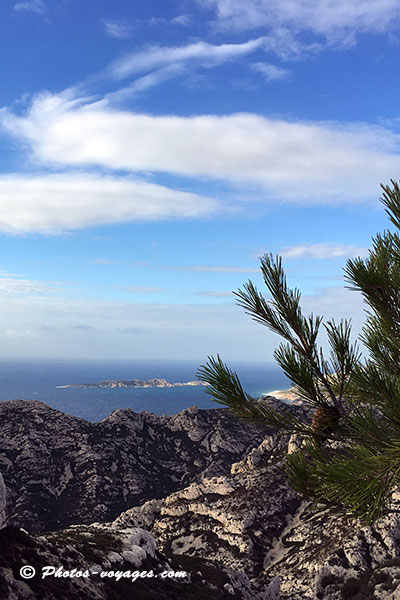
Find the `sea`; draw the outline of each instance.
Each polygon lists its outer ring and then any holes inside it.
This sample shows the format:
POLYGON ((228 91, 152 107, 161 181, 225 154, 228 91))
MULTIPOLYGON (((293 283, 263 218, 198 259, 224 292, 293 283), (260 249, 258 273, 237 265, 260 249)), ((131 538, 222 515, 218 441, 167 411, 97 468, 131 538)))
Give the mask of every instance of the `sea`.
MULTIPOLYGON (((57 386, 84 383, 96 383, 104 380, 164 378, 170 382, 186 382, 196 379, 196 371, 201 363, 193 361, 105 360, 63 360, 0 360, 0 401, 19 399, 39 400, 58 410, 92 422, 101 421, 117 409, 130 408, 136 412, 145 411, 157 414, 173 414, 196 404, 200 409, 221 408, 208 395, 204 386, 168 388, 61 388, 57 386)), ((290 387, 290 383, 277 365, 262 363, 243 363, 232 362, 227 365, 237 372, 244 390, 255 397, 259 397, 271 391, 290 387)))

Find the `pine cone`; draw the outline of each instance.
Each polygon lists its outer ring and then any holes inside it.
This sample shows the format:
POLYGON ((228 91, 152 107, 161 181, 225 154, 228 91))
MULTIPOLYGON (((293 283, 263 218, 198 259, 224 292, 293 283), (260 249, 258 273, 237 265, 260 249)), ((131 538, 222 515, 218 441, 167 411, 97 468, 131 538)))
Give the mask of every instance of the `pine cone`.
POLYGON ((327 406, 319 406, 316 410, 313 417, 312 424, 312 428, 318 438, 322 439, 326 439, 327 436, 335 430, 339 422, 340 417, 339 413, 336 408, 327 406))

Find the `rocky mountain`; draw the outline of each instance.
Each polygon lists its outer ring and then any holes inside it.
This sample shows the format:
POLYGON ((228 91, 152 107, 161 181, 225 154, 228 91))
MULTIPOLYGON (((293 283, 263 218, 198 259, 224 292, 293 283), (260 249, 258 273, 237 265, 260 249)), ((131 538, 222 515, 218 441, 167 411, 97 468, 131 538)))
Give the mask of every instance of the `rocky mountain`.
POLYGON ((116 411, 99 423, 90 423, 53 409, 38 401, 15 400, 0 403, 0 470, 3 474, 8 496, 8 519, 10 524, 21 526, 31 532, 63 528, 70 524, 110 520, 125 510, 148 500, 165 497, 171 493, 205 477, 220 474, 229 470, 231 464, 241 458, 264 439, 266 431, 238 421, 226 410, 197 410, 196 406, 174 415, 159 416, 149 413, 136 413, 129 409, 116 411))
MULTIPOLYGON (((55 600, 65 597, 123 600, 134 592, 137 599, 164 599, 305 600, 395 600, 400 598, 400 498, 394 497, 390 514, 372 527, 303 501, 290 489, 283 468, 283 458, 290 441, 235 420, 225 410, 199 411, 191 409, 170 417, 116 411, 101 423, 91 424, 57 412, 38 402, 13 401, 5 404, 3 417, 2 454, 7 493, 8 526, 0 531, 0 597, 15 600, 34 599, 55 600), (79 579, 47 577, 23 580, 18 572, 22 564, 33 565, 39 573, 44 565, 62 565, 65 570, 81 567, 90 571, 103 569, 125 572, 141 569, 159 574, 170 570, 187 572, 187 577, 129 579, 101 578, 95 574, 79 579), (118 486, 134 485, 132 495, 126 494, 126 505, 117 517, 112 503, 120 498, 118 486), (22 531, 11 524, 27 527, 31 532, 46 529, 51 522, 62 523, 63 529, 37 536, 22 531), (39 506, 51 497, 56 519, 39 506), (118 456, 124 443, 132 455, 132 462, 118 456), (78 522, 102 521, 64 527, 75 518, 78 522), (11 452, 12 440, 23 457, 11 452), (157 494, 158 477, 165 491, 157 494), (20 473, 24 462, 29 467, 25 476, 20 473), (177 439, 181 440, 177 454, 173 454, 177 439), (162 475, 163 466, 169 471, 167 480, 162 475), (174 467, 178 474, 172 479, 174 467)), ((292 405, 286 410, 303 411, 302 407, 292 405)), ((272 405, 280 401, 267 399, 272 405)))

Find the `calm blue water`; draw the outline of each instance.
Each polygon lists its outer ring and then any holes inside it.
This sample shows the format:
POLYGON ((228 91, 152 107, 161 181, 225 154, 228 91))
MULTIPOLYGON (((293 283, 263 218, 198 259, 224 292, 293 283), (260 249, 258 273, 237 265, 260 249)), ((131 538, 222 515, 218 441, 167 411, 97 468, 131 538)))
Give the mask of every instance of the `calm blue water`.
MULTIPOLYGON (((57 389, 57 386, 86 382, 96 382, 108 379, 139 379, 164 378, 171 382, 184 382, 194 379, 199 363, 184 361, 127 361, 122 360, 108 361, 90 360, 18 361, 0 361, 0 401, 19 398, 40 400, 57 409, 93 422, 100 421, 118 408, 131 408, 136 412, 147 411, 159 414, 173 414, 196 403, 199 408, 215 408, 219 406, 211 400, 203 387, 163 388, 81 389, 77 388, 57 389)), ((230 367, 236 370, 246 391, 256 397, 275 389, 286 389, 290 384, 278 367, 273 365, 242 363, 229 363, 230 367)))

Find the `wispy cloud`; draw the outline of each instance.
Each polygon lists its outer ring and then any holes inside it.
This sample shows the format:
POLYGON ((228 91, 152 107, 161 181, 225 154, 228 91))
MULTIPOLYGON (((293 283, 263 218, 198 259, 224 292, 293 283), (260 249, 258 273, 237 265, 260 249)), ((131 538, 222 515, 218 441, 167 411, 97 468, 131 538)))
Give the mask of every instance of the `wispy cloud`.
MULTIPOLYGON (((309 204, 357 202, 375 198, 379 192, 378 183, 386 181, 400 170, 400 136, 389 129, 364 123, 288 121, 268 118, 253 114, 207 115, 188 117, 147 115, 102 107, 83 98, 72 98, 62 94, 58 95, 42 94, 35 99, 25 116, 17 116, 7 109, 0 112, 0 126, 21 142, 24 148, 30 143, 33 158, 45 165, 66 165, 80 167, 95 165, 109 169, 124 169, 134 172, 165 172, 187 176, 205 177, 243 184, 257 184, 267 190, 269 199, 309 204)), ((178 194, 175 200, 164 190, 165 216, 174 214, 171 203, 182 208, 176 211, 184 215, 184 206, 188 206, 187 215, 210 214, 212 201, 197 201, 194 197, 185 204, 182 194, 178 194)), ((154 201, 142 206, 141 211, 153 212, 154 201)))
POLYGON ((199 5, 215 10, 216 25, 225 30, 263 30, 269 37, 277 52, 286 52, 282 41, 288 31, 292 38, 291 43, 295 54, 310 47, 310 33, 316 45, 321 49, 321 41, 327 47, 348 47, 355 44, 358 35, 366 33, 378 34, 391 32, 400 22, 400 4, 398 0, 379 0, 372 2, 357 0, 350 2, 346 0, 293 0, 289 3, 281 0, 254 0, 247 2, 240 0, 196 0, 199 5), (308 34, 307 44, 303 42, 301 34, 308 34))
POLYGON ((101 23, 103 27, 105 32, 108 36, 113 38, 122 39, 129 38, 132 34, 132 25, 126 21, 118 20, 113 20, 101 19, 101 23))
POLYGON ((16 234, 36 232, 54 234, 64 231, 105 224, 134 221, 148 221, 164 219, 201 218, 217 212, 219 208, 218 203, 213 199, 172 189, 143 181, 126 178, 118 178, 69 173, 64 175, 24 176, 0 176, 0 231, 16 234))
POLYGON ((369 254, 367 248, 350 245, 345 245, 329 243, 323 243, 325 244, 301 245, 284 248, 277 253, 286 258, 305 258, 326 259, 340 257, 365 257, 369 254))
POLYGON ((228 297, 232 298, 233 296, 232 292, 220 291, 201 291, 196 293, 198 294, 198 295, 207 297, 222 298, 228 297))
POLYGON ((190 24, 191 20, 190 16, 186 14, 181 14, 183 15, 179 15, 171 19, 170 22, 171 24, 175 24, 183 26, 187 26, 190 24))
POLYGON ((24 297, 58 295, 66 290, 64 284, 56 282, 48 282, 33 280, 15 275, 12 278, 8 275, 1 275, 0 280, 0 293, 2 297, 6 297, 15 298, 19 297, 24 298, 24 297))
POLYGON ((277 66, 273 64, 262 62, 258 62, 251 65, 252 70, 262 74, 266 81, 276 81, 287 80, 292 77, 292 73, 290 70, 277 66))
POLYGON ((250 54, 263 45, 263 38, 260 38, 241 43, 215 45, 201 41, 183 46, 173 46, 169 47, 161 46, 151 46, 144 51, 131 53, 114 62, 109 68, 110 74, 118 79, 122 79, 137 73, 157 69, 166 65, 175 64, 181 64, 197 62, 206 66, 215 66, 236 58, 250 54))
POLYGON ((18 12, 24 12, 28 11, 33 12, 39 14, 43 14, 46 10, 46 6, 42 0, 22 0, 14 5, 14 10, 18 12))
MULTIPOLYGON (((83 90, 94 81, 98 83, 107 81, 108 88, 111 81, 116 89, 102 96, 91 97, 91 92, 87 92, 91 102, 96 101, 96 106, 109 108, 168 81, 179 77, 184 81, 189 82, 206 71, 219 67, 228 62, 236 61, 264 47, 265 39, 261 37, 240 43, 227 43, 218 45, 201 41, 179 46, 170 46, 150 45, 143 49, 128 53, 111 63, 102 71, 92 76, 75 88, 67 89, 59 95, 63 102, 68 101, 71 107, 76 105, 76 99, 77 89, 83 90)), ((129 23, 113 21, 107 21, 103 19, 102 24, 107 34, 113 37, 127 37, 132 27, 129 23)), ((61 107, 60 102, 53 96, 52 108, 56 110, 61 107)))
POLYGON ((175 25, 188 26, 191 20, 190 16, 186 14, 182 14, 170 19, 163 17, 152 17, 147 20, 146 24, 151 26, 158 25, 175 25))
MULTIPOLYGON (((187 81, 199 75, 199 71, 203 71, 217 68, 228 62, 236 61, 260 50, 269 50, 264 37, 253 39, 239 43, 212 44, 204 41, 198 41, 178 46, 170 46, 150 45, 144 48, 124 55, 112 63, 105 69, 104 76, 118 81, 135 78, 134 80, 123 88, 107 95, 102 101, 117 102, 124 98, 147 90, 168 80, 179 76, 187 81)), ((119 36, 119 23, 110 22, 108 29, 109 35, 119 36)), ((271 68, 270 77, 278 77, 278 69, 273 73, 271 68)), ((121 38, 125 33, 125 24, 121 25, 121 38)), ((185 20, 183 16, 174 19, 177 23, 185 20)), ((153 22, 162 22, 163 18, 153 18, 153 22)), ((279 71, 282 78, 283 74, 279 71)))
POLYGON ((180 63, 172 64, 156 69, 145 75, 138 77, 130 84, 121 88, 116 91, 107 93, 102 100, 98 101, 97 105, 98 107, 118 104, 122 103, 127 99, 131 98, 165 82, 180 76, 184 73, 185 67, 180 63))

